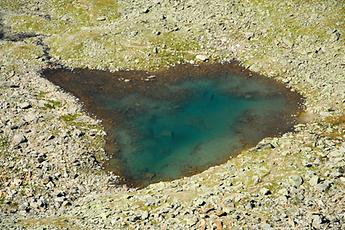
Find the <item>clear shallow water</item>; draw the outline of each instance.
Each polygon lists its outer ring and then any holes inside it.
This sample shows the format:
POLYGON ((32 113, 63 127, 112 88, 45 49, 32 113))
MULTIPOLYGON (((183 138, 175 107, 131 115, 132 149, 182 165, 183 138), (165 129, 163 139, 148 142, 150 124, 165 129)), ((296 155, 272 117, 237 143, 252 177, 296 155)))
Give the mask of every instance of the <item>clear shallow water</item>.
POLYGON ((62 70, 50 72, 47 76, 50 80, 72 92, 82 99, 91 112, 104 118, 107 132, 111 133, 107 141, 114 155, 108 166, 119 171, 124 178, 134 184, 144 185, 163 180, 170 180, 194 174, 210 167, 224 162, 245 147, 253 145, 264 137, 274 135, 289 129, 293 120, 290 115, 297 110, 297 100, 291 100, 291 94, 269 81, 258 78, 247 78, 238 74, 227 71, 196 71, 196 76, 187 74, 183 77, 171 78, 161 76, 156 78, 151 82, 143 81, 145 73, 135 72, 129 82, 121 81, 123 75, 131 76, 128 72, 115 76, 109 73, 101 72, 87 72, 80 70, 73 72, 62 70))

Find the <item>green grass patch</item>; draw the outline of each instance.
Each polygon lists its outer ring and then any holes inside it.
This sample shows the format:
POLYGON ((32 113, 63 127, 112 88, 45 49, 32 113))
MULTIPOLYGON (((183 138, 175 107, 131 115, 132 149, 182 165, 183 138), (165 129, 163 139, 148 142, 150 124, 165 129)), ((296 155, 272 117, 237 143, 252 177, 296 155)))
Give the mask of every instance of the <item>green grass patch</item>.
POLYGON ((112 21, 118 18, 119 16, 118 4, 116 0, 101 0, 103 1, 95 0, 81 0, 77 1, 65 0, 49 0, 45 6, 48 10, 50 6, 55 10, 52 13, 54 18, 63 18, 64 20, 77 23, 79 25, 85 26, 89 26, 94 25, 99 23, 98 18, 103 16, 108 21, 112 21))
POLYGON ((24 7, 25 6, 25 2, 23 1, 4 0, 1 0, 0 3, 0 9, 4 10, 13 11, 17 11, 24 7))
POLYGON ((47 103, 44 104, 44 108, 49 109, 54 109, 58 108, 62 106, 62 103, 60 101, 54 100, 48 100, 47 103))
POLYGON ((40 91, 37 96, 37 99, 45 99, 45 98, 47 94, 47 92, 41 91, 40 91))
POLYGON ((49 35, 53 34, 60 33, 67 30, 69 26, 65 23, 61 21, 57 20, 49 20, 39 16, 35 15, 15 15, 10 17, 9 16, 8 22, 11 26, 12 32, 15 33, 32 33, 49 35))
POLYGON ((59 35, 55 35, 47 39, 47 43, 51 48, 51 54, 64 60, 75 65, 111 68, 146 70, 157 70, 173 64, 181 63, 185 60, 193 60, 201 49, 199 44, 182 33, 167 33, 156 36, 149 32, 143 34, 136 37, 129 37, 125 34, 116 34, 115 32, 105 33, 102 31, 83 29, 78 31, 73 31, 59 35))
POLYGON ((68 115, 63 115, 59 118, 62 118, 60 119, 67 123, 69 123, 74 122, 77 118, 81 116, 80 114, 66 114, 68 115))
POLYGON ((71 114, 63 115, 59 118, 63 121, 69 125, 71 125, 82 128, 83 129, 91 129, 102 130, 102 127, 98 124, 91 124, 87 122, 78 121, 77 119, 82 115, 78 113, 74 114, 71 114))

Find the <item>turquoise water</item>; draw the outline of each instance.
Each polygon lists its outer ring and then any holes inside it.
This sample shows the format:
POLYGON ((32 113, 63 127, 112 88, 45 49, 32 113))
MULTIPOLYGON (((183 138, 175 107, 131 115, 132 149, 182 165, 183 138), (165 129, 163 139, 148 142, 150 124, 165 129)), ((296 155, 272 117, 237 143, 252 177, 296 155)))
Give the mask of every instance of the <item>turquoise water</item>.
POLYGON ((105 77, 91 87, 91 80, 85 74, 83 84, 79 80, 74 83, 73 78, 69 79, 70 90, 84 99, 87 94, 86 107, 97 105, 97 111, 111 121, 107 123, 107 132, 112 134, 110 142, 115 143, 118 149, 109 163, 110 167, 117 168, 125 179, 135 184, 148 184, 163 180, 170 180, 194 174, 214 165, 221 164, 244 148, 253 145, 266 136, 274 135, 289 128, 291 109, 296 107, 295 102, 292 103, 279 87, 266 81, 247 78, 230 73, 213 74, 213 75, 194 76, 171 82, 156 81, 143 86, 133 81, 127 91, 122 91, 121 86, 115 86, 114 82, 110 84, 105 77), (81 84, 77 92, 73 84, 81 84), (111 92, 111 84, 117 93, 111 92))

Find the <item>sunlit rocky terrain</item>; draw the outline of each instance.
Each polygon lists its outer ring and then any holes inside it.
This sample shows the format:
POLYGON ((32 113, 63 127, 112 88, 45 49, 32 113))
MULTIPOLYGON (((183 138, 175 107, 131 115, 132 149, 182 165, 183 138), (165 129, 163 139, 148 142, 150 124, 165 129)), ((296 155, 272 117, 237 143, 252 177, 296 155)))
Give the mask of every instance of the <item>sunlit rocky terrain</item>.
POLYGON ((0 0, 0 229, 345 229, 345 223, 345 39, 345 6, 343 1, 331 0, 278 0, 274 1, 256 0, 169 1, 83 0, 74 1, 62 0, 0 0), (202 173, 168 182, 160 182, 138 189, 122 184, 119 176, 103 169, 103 163, 110 159, 105 150, 106 132, 101 120, 86 111, 78 99, 42 77, 42 70, 49 68, 85 68, 112 71, 125 70, 162 71, 178 64, 222 63, 237 60, 242 67, 282 83, 288 88, 301 94, 305 99, 303 112, 293 130, 280 136, 265 138, 255 146, 243 151, 223 164, 212 167, 202 173))

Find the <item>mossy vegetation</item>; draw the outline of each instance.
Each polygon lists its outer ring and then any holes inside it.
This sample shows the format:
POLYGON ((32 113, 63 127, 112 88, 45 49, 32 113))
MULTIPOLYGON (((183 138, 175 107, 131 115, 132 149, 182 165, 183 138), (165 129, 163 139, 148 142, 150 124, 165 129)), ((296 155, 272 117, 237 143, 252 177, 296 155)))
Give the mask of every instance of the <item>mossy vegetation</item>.
POLYGON ((326 120, 326 121, 330 126, 330 131, 324 133, 323 135, 330 138, 334 139, 345 140, 345 116, 343 113, 343 115, 327 117, 326 120))
MULTIPOLYGON (((202 53, 200 46, 198 42, 187 36, 181 31, 173 32, 166 32, 162 33, 158 36, 154 35, 150 29, 145 29, 136 36, 133 37, 128 35, 128 31, 120 26, 114 27, 109 23, 115 23, 119 15, 119 6, 117 2, 113 0, 98 1, 94 0, 85 0, 73 1, 65 0, 61 1, 54 0, 50 0, 39 3, 40 14, 27 14, 21 13, 4 15, 5 24, 10 26, 10 31, 14 34, 26 33, 37 34, 48 36, 44 40, 46 44, 50 47, 50 53, 52 57, 68 65, 74 66, 111 69, 130 69, 153 70, 195 59, 196 54, 202 53), (98 28, 99 25, 102 25, 102 29, 98 28)), ((143 26, 137 25, 140 29, 143 26)), ((133 30, 137 26, 133 25, 133 30)))
POLYGON ((69 123, 74 122, 77 118, 81 116, 82 115, 78 113, 76 114, 71 114, 63 115, 59 118, 62 118, 60 119, 67 123, 69 123))
POLYGON ((54 100, 47 100, 47 103, 44 104, 44 107, 47 109, 54 109, 58 108, 62 106, 62 103, 60 101, 54 100))
POLYGON ((79 121, 78 118, 82 116, 82 114, 78 113, 74 114, 69 114, 63 115, 59 118, 67 124, 70 125, 82 128, 83 129, 90 129, 101 130, 103 129, 100 124, 91 124, 88 122, 83 121, 79 121))
POLYGON ((20 9, 24 8, 25 4, 21 1, 14 3, 7 1, 0 3, 2 7, 16 11, 20 14, 7 15, 5 18, 8 22, 7 24, 11 25, 12 32, 17 33, 28 33, 30 32, 47 35, 55 34, 59 34, 69 30, 77 28, 78 29, 83 26, 94 26, 104 22, 104 20, 113 21, 117 19, 119 15, 117 1, 113 0, 104 0, 100 1, 94 0, 81 0, 77 1, 63 0, 49 0, 40 2, 38 6, 32 3, 35 1, 29 2, 28 6, 32 5, 32 7, 39 9, 40 14, 36 15, 21 13, 20 9))
POLYGON ((21 9, 25 6, 25 1, 20 1, 6 0, 2 0, 0 3, 0 8, 4 10, 13 11, 17 11, 21 9))
POLYGON ((34 15, 15 15, 8 18, 8 23, 10 23, 12 27, 12 33, 31 33, 49 35, 59 33, 68 29, 68 24, 67 24, 62 21, 56 20, 52 21, 40 16, 34 15))
POLYGON ((184 60, 193 60, 196 54, 201 51, 200 46, 197 42, 187 38, 183 33, 166 33, 156 36, 149 33, 129 39, 126 34, 107 33, 95 30, 86 30, 75 31, 53 36, 47 40, 51 50, 52 55, 68 62, 77 62, 82 63, 86 66, 95 66, 103 68, 135 69, 148 70, 156 70, 162 67, 167 67, 170 65, 184 62, 184 60))
POLYGON ((65 17, 63 20, 75 22, 80 25, 85 26, 89 26, 97 24, 101 21, 106 20, 112 21, 119 17, 119 13, 118 8, 118 4, 116 0, 104 0, 100 1, 96 0, 81 0, 77 1, 65 0, 49 0, 44 6, 45 8, 54 7, 54 11, 52 13, 54 18, 58 18, 65 17), (99 18, 103 16, 105 18, 99 18))
POLYGON ((45 99, 45 98, 47 94, 48 93, 44 91, 40 91, 37 96, 37 99, 45 99))

